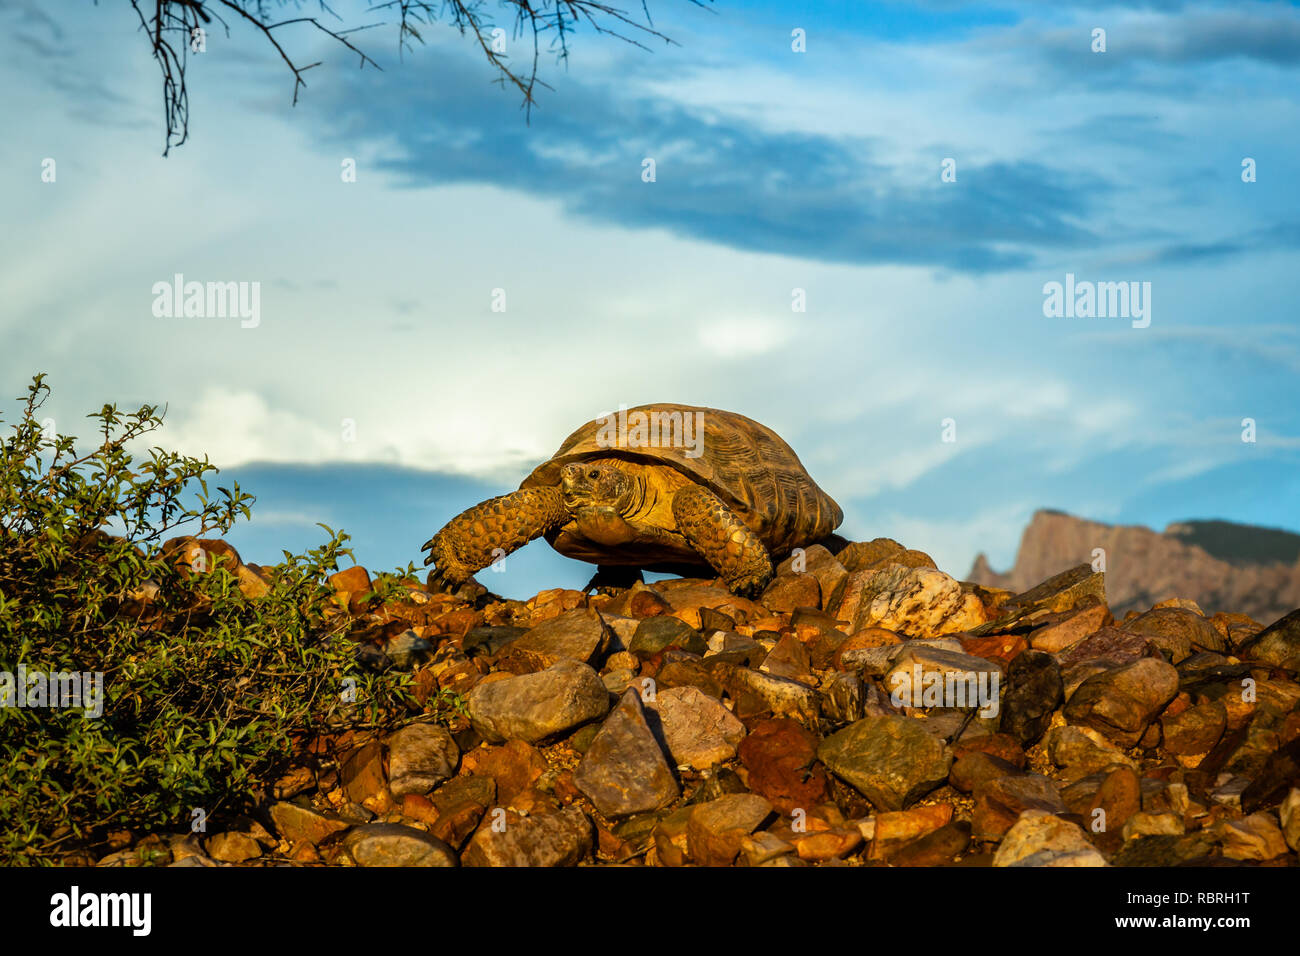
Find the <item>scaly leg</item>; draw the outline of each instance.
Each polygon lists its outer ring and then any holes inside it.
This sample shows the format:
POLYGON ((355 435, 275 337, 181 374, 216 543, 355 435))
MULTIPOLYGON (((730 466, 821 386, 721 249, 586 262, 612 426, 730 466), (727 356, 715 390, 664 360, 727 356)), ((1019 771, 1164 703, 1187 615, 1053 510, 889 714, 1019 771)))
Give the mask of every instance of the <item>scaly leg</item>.
POLYGON ((569 516, 557 487, 543 487, 526 489, 487 500, 467 510, 447 523, 422 549, 430 552, 424 564, 436 566, 435 580, 460 585, 476 572, 564 522, 569 516))
POLYGON ((758 595, 770 581, 774 573, 770 557, 764 545, 747 525, 714 493, 703 486, 693 485, 682 488, 673 496, 672 509, 679 531, 712 568, 716 570, 733 593, 749 597, 758 595))

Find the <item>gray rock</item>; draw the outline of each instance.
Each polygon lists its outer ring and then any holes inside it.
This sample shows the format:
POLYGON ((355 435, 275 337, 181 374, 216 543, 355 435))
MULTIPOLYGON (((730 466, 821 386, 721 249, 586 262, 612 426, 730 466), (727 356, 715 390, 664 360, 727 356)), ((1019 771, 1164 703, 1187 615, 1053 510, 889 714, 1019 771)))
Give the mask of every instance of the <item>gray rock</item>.
POLYGON ((460 756, 459 750, 449 731, 445 727, 427 723, 413 723, 397 731, 387 739, 389 750, 389 790, 395 798, 410 794, 427 794, 444 781, 454 776, 460 756))
POLYGON ((433 644, 421 637, 413 630, 408 630, 389 639, 383 651, 396 669, 408 670, 427 658, 433 649, 433 644))
POLYGON ((597 673, 585 664, 570 660, 563 660, 542 671, 478 684, 468 694, 467 705, 473 728, 487 741, 497 743, 510 739, 520 739, 533 743, 570 730, 588 721, 604 716, 609 711, 609 694, 597 673))
POLYGON ((396 823, 375 823, 360 826, 350 832, 343 843, 357 864, 363 867, 453 867, 457 865, 456 855, 451 847, 422 830, 396 823))
POLYGON ((662 749, 647 723, 637 690, 629 689, 605 721, 588 748, 574 775, 574 783, 605 817, 613 819, 662 808, 679 796, 680 790, 662 749))
POLYGON ((658 729, 671 759, 676 765, 702 770, 735 757, 737 747, 746 734, 745 726, 718 700, 691 686, 661 689, 645 707, 652 730, 658 729))

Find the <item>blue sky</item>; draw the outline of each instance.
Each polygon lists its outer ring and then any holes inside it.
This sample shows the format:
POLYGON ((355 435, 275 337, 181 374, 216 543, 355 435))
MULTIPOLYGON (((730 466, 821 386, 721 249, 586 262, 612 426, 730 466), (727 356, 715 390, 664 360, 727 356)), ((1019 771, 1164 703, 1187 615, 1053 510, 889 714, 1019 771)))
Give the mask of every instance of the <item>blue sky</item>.
MULTIPOLYGON (((369 70, 307 31, 285 36, 301 61, 322 60, 294 109, 289 76, 267 46, 245 30, 211 33, 190 74, 191 140, 163 159, 159 79, 127 3, 0 1, 0 67, 7 90, 0 154, 0 380, 17 396, 34 371, 48 371, 60 428, 77 433, 79 416, 105 402, 169 404, 160 443, 210 457, 262 500, 236 541, 250 561, 319 542, 318 520, 349 531, 364 564, 403 565, 442 522, 480 497, 509 490, 575 426, 617 406, 667 400, 735 409, 777 428, 844 509, 850 537, 895 536, 960 577, 980 549, 1006 567, 1033 510, 1052 506, 1098 520, 1160 526, 1186 518, 1223 518, 1300 530, 1300 323, 1297 318, 1300 229, 1300 11, 1291 3, 773 3, 652 4, 656 25, 679 43, 646 51, 581 32, 566 67, 543 57, 544 89, 530 124, 466 41, 444 27, 399 62, 392 28, 359 35, 384 71, 369 70), (197 280, 261 282, 261 323, 153 316, 151 286, 178 272, 197 280), (1077 279, 1151 283, 1151 320, 1045 317, 1043 285, 1077 279), (57 182, 41 182, 42 159, 57 160, 57 182), (1091 52, 1093 29, 1106 30, 1106 53, 1091 52), (793 29, 806 31, 806 53, 791 51, 793 29), (804 289, 807 311, 791 311, 792 289, 804 289), (1255 160, 1257 182, 1242 182, 1244 158, 1255 160), (341 181, 343 161, 356 161, 357 182, 341 181), (491 311, 493 289, 505 290, 506 312, 491 311), (1256 442, 1242 442, 1244 418, 1254 419, 1256 442), (642 182, 644 159, 655 159, 656 181, 642 182)), ((490 584, 507 595, 584 582, 590 571, 535 543, 490 584)))

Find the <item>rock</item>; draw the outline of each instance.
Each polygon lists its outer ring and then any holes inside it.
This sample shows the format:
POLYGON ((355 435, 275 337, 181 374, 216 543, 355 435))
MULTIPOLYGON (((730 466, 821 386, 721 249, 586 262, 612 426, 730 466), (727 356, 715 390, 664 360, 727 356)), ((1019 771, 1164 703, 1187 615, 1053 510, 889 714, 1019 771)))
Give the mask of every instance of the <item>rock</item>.
POLYGON ((772 808, 768 801, 755 794, 734 794, 695 806, 688 817, 686 828, 688 854, 697 864, 708 866, 729 866, 740 852, 742 841, 761 825, 771 813, 772 808))
POLYGON ((479 625, 467 631, 461 642, 462 650, 471 657, 476 655, 489 656, 495 655, 512 642, 527 633, 527 628, 515 626, 501 626, 479 625))
POLYGON ((817 579, 823 608, 827 605, 847 576, 848 572, 829 550, 817 543, 802 549, 797 549, 776 568, 777 575, 796 574, 808 574, 817 579))
POLYGON ((893 649, 902 643, 902 638, 894 632, 883 628, 869 627, 857 631, 847 637, 839 646, 832 657, 831 665, 838 670, 849 670, 856 666, 851 659, 846 661, 846 656, 854 651, 884 647, 893 649))
POLYGON ((733 594, 725 588, 696 580, 683 579, 654 582, 651 586, 670 604, 672 616, 680 618, 695 629, 700 627, 703 607, 721 612, 738 624, 766 617, 770 612, 758 603, 733 594))
POLYGON ((249 834, 234 831, 217 834, 208 839, 206 846, 208 855, 215 861, 227 863, 240 863, 260 857, 262 852, 258 842, 249 834))
POLYGON ((1112 865, 1122 867, 1172 867, 1195 861, 1204 861, 1209 857, 1214 845, 1211 837, 1207 833, 1199 832, 1182 836, 1164 835, 1152 835, 1133 839, 1125 842, 1113 858, 1112 865))
POLYGON ((629 645, 629 652, 641 658, 651 658, 670 646, 675 646, 694 654, 702 655, 708 652, 708 645, 701 633, 677 617, 667 616, 654 616, 641 620, 629 645))
POLYGON ((1133 663, 1140 659, 1153 656, 1157 653, 1148 637, 1115 627, 1102 627, 1092 635, 1072 645, 1058 656, 1062 668, 1084 663, 1102 665, 1106 667, 1118 667, 1133 663))
POLYGON ((358 865, 364 867, 453 867, 458 865, 456 854, 449 846, 422 830, 396 823, 376 823, 359 826, 347 835, 344 844, 358 865))
POLYGON ((343 761, 340 774, 342 784, 349 800, 364 807, 372 812, 384 812, 391 804, 391 797, 387 789, 383 766, 383 747, 377 739, 352 751, 343 761))
POLYGON ((965 793, 971 793, 982 785, 1002 777, 1019 775, 1019 769, 1005 759, 982 752, 971 752, 955 758, 948 780, 954 788, 965 793))
POLYGON ((999 778, 977 785, 974 791, 975 805, 972 814, 972 834, 974 839, 984 841, 996 841, 1011 829, 1024 812, 1033 811, 1055 814, 1068 812, 1051 778, 1036 774, 1016 774, 999 778))
POLYGON ((798 723, 789 719, 771 719, 757 724, 739 746, 740 760, 749 773, 748 787, 766 799, 783 814, 789 815, 796 809, 808 810, 826 800, 829 794, 829 784, 825 769, 816 759, 818 738, 798 723))
POLYGON ((658 809, 678 798, 680 790, 661 748, 646 722, 639 694, 634 690, 628 690, 607 718, 586 752, 574 775, 574 782, 604 816, 612 819, 658 809))
MULTIPOLYGON (((457 806, 467 803, 475 803, 484 807, 492 806, 497 796, 497 783, 494 777, 485 772, 487 768, 481 763, 476 767, 477 773, 458 776, 451 779, 434 793, 430 799, 437 813, 442 814, 457 806)), ((512 791, 511 795, 531 786, 536 777, 527 772, 517 780, 507 783, 512 791)))
POLYGON ((1226 728, 1227 716, 1226 709, 1221 701, 1207 700, 1202 703, 1188 708, 1175 715, 1165 714, 1160 720, 1165 750, 1174 755, 1192 755, 1208 753, 1221 739, 1226 728))
POLYGON ((426 794, 455 774, 460 755, 459 749, 446 727, 425 723, 413 723, 390 735, 387 741, 389 752, 389 790, 396 798, 409 794, 426 794))
POLYGON ((971 824, 965 821, 959 821, 949 824, 899 849, 893 856, 891 862, 896 866, 910 867, 937 866, 949 863, 967 850, 971 841, 971 824))
POLYGON ((1048 754, 1053 763, 1064 771, 1063 776, 1070 782, 1117 765, 1136 768, 1136 762, 1113 744, 1103 734, 1089 727, 1064 725, 1052 729, 1047 735, 1045 742, 1048 754))
POLYGON ((609 694, 597 673, 585 664, 570 660, 563 660, 542 671, 478 684, 468 695, 467 706, 474 729, 487 741, 498 742, 514 738, 535 742, 563 733, 588 721, 604 716, 609 711, 609 694))
POLYGON ((1267 861, 1287 853, 1288 847, 1282 831, 1270 813, 1258 812, 1239 820, 1223 820, 1215 827, 1215 834, 1223 846, 1224 856, 1235 860, 1267 861))
POLYGON ((1166 655, 1172 663, 1177 664, 1197 651, 1221 652, 1227 649, 1226 641, 1216 628, 1201 615, 1191 610, 1175 607, 1157 607, 1124 624, 1124 629, 1132 633, 1144 635, 1166 655))
POLYGON ((1000 709, 1001 668, 992 662, 966 654, 929 647, 906 644, 891 661, 891 668, 885 677, 884 685, 896 705, 920 708, 943 707, 965 708, 978 706, 982 717, 996 718, 1000 709))
POLYGON ((1279 814, 1285 841, 1292 850, 1300 851, 1300 789, 1292 789, 1279 807, 1279 814))
POLYGON ((657 723, 670 758, 676 765, 702 770, 731 759, 746 733, 744 725, 716 698, 708 696, 694 686, 660 689, 646 706, 647 718, 653 727, 657 723))
POLYGON ((383 649, 384 653, 398 670, 409 670, 428 658, 433 649, 433 644, 421 637, 413 630, 409 629, 388 640, 383 649))
POLYGON ((1086 604, 1106 604, 1104 573, 1093 571, 1090 565, 1082 564, 1049 578, 1027 591, 1009 598, 998 610, 998 617, 973 631, 978 635, 1031 625, 1051 615, 1067 611, 1086 604))
POLYGON ((704 655, 706 662, 723 661, 742 666, 757 666, 766 656, 768 652, 766 648, 751 637, 747 637, 731 631, 718 630, 712 633, 708 641, 708 653, 704 655))
POLYGON ((983 606, 973 594, 964 593, 956 580, 935 569, 891 566, 877 572, 863 582, 856 615, 852 623, 852 631, 874 626, 881 627, 913 637, 928 638, 970 630, 985 622, 983 606))
POLYGON ((908 568, 936 568, 937 566, 931 557, 923 552, 907 549, 898 542, 888 538, 878 538, 868 542, 851 542, 836 555, 838 562, 849 571, 878 570, 893 564, 908 568))
POLYGON ((283 839, 292 845, 306 843, 315 846, 325 841, 331 836, 348 828, 350 824, 335 815, 322 813, 287 802, 279 802, 271 807, 270 814, 276 830, 283 839))
POLYGON ((1052 814, 1037 810, 1028 810, 1007 833, 994 856, 993 865, 997 867, 1024 866, 1106 866, 1105 858, 1091 845, 1081 828, 1052 814))
POLYGON ((1185 830, 1183 819, 1180 815, 1172 813, 1150 813, 1139 811, 1128 818, 1124 823, 1122 829, 1122 838, 1124 842, 1139 838, 1154 836, 1181 836, 1185 830))
POLYGON ((953 742, 952 751, 955 759, 967 754, 977 752, 984 753, 1007 762, 1017 769, 1024 769, 1028 759, 1024 750, 1015 738, 1001 732, 988 734, 963 734, 959 740, 953 742))
POLYGON ((501 746, 479 749, 466 753, 462 760, 462 773, 490 778, 495 789, 497 802, 503 805, 513 806, 518 798, 532 791, 539 778, 547 771, 548 765, 544 756, 534 747, 522 740, 513 739, 501 746))
POLYGON ((1095 603, 1081 608, 1069 613, 1063 620, 1040 627, 1030 634, 1028 640, 1030 647, 1036 650, 1052 653, 1057 653, 1092 635, 1111 620, 1110 610, 1105 604, 1095 603))
POLYGON ((944 742, 927 731, 921 721, 899 716, 865 717, 821 742, 817 752, 818 757, 832 772, 855 788, 882 811, 903 809, 946 781, 953 759, 944 742))
POLYGON ((952 804, 943 803, 926 806, 916 807, 910 810, 881 813, 877 815, 872 843, 868 855, 872 860, 890 860, 905 847, 947 825, 952 821, 953 809, 952 804))
POLYGON ((707 696, 720 700, 724 693, 724 686, 721 680, 713 675, 703 662, 696 660, 673 660, 664 664, 653 679, 659 689, 690 686, 698 689, 707 696))
POLYGON ((1238 657, 1258 661, 1293 670, 1300 670, 1300 608, 1276 621, 1242 644, 1235 653, 1238 657))
POLYGON ((1024 745, 1032 744, 1041 737, 1049 725, 1053 714, 1063 700, 1063 686, 1058 664, 1051 654, 1035 650, 1027 650, 1016 657, 1009 666, 1004 690, 1001 696, 1002 704, 999 727, 1001 731, 1010 735, 1024 745))
POLYGON ((759 668, 760 672, 799 681, 805 683, 814 683, 816 679, 812 674, 812 663, 807 649, 795 635, 789 634, 783 636, 765 657, 759 668))
POLYGON ((585 664, 596 664, 609 649, 612 634, 598 612, 590 608, 579 607, 559 614, 534 626, 525 634, 508 644, 502 655, 522 662, 535 671, 549 668, 562 660, 576 661, 585 664))
POLYGON ((819 710, 818 691, 800 682, 725 663, 720 661, 714 668, 714 672, 723 680, 733 699, 747 693, 762 703, 764 709, 771 711, 774 716, 788 716, 808 724, 815 723, 819 710))
POLYGON ((1296 739, 1267 756, 1262 767, 1241 794, 1241 804, 1244 811, 1249 813, 1280 800, 1295 786, 1300 786, 1300 739, 1296 739))
POLYGON ((592 852, 594 841, 591 822, 583 812, 574 806, 555 813, 531 815, 506 822, 503 829, 484 826, 474 835, 465 851, 463 861, 465 866, 557 867, 575 866, 592 852))
POLYGON ((761 831, 740 839, 740 856, 745 864, 752 867, 761 865, 778 857, 794 852, 795 847, 769 831, 761 831))
POLYGON ((833 676, 822 697, 822 715, 833 724, 850 723, 865 717, 864 689, 863 682, 855 675, 850 673, 843 673, 833 676))
POLYGON ((1070 698, 1063 711, 1068 722, 1092 727, 1122 747, 1132 747, 1141 739, 1148 726, 1161 709, 1173 699, 1178 690, 1178 675, 1173 666, 1162 660, 1146 657, 1133 663, 1093 676, 1082 683, 1070 698))
POLYGON ((789 613, 800 607, 821 608, 821 589, 818 579, 809 573, 776 574, 759 599, 763 606, 774 612, 789 613))
POLYGON ((1123 826, 1132 816, 1141 811, 1141 779, 1134 768, 1126 766, 1117 767, 1106 774, 1090 804, 1086 817, 1089 828, 1098 835, 1097 840, 1110 849, 1114 849, 1120 840, 1123 826))
POLYGON ((992 634, 984 636, 958 636, 963 653, 997 663, 1003 670, 1017 656, 1029 647, 1024 637, 1017 634, 992 634))

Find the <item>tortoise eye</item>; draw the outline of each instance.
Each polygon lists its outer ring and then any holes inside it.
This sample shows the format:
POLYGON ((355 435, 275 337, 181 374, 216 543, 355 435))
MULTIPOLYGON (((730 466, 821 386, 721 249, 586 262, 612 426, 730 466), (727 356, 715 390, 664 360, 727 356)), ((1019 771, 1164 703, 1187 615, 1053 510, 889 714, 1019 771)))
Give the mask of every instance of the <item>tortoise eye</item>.
POLYGON ((600 474, 599 469, 593 468, 588 471, 588 477, 592 479, 597 479, 600 474))

